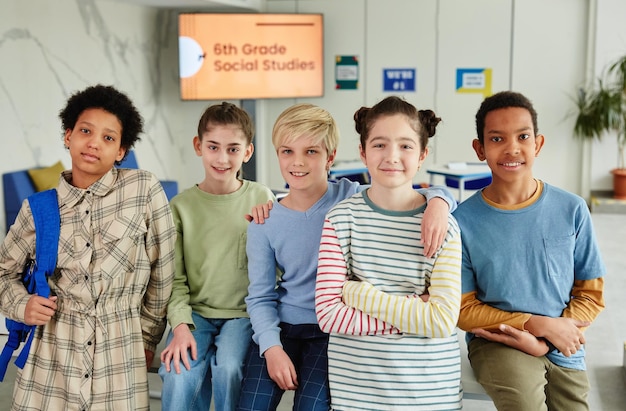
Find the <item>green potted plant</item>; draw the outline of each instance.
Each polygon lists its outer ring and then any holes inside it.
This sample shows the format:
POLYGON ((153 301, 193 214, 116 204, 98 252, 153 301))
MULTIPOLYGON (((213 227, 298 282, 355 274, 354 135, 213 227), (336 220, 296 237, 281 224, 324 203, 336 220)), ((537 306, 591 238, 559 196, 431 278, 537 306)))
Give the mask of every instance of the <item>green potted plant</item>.
POLYGON ((626 199, 626 165, 625 160, 626 136, 626 57, 625 55, 609 66, 603 78, 597 79, 597 83, 588 89, 580 89, 577 94, 576 103, 577 110, 574 128, 574 135, 579 138, 601 140, 605 134, 615 135, 617 140, 617 167, 612 170, 614 186, 614 198, 621 199, 626 199))

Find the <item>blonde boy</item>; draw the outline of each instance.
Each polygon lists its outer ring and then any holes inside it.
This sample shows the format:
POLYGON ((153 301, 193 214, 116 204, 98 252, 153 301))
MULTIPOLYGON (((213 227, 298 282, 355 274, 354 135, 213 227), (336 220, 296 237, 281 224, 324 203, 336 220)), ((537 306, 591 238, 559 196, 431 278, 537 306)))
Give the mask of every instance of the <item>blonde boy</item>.
MULTIPOLYGON (((337 182, 329 182, 327 176, 335 158, 340 133, 334 120, 328 111, 311 104, 299 104, 286 109, 276 120, 272 135, 282 175, 289 187, 289 193, 272 208, 271 217, 262 224, 250 224, 248 231, 247 253, 250 284, 246 301, 253 329, 253 340, 248 353, 241 395, 238 410, 275 410, 285 390, 295 390, 295 409, 329 410, 329 403, 327 346, 329 336, 321 331, 317 323, 314 301, 318 251, 325 215, 338 202, 364 189, 357 183, 344 179, 337 182)), ((437 206, 429 208, 431 225, 425 229, 423 240, 431 250, 441 244, 447 228, 449 207, 444 200, 434 198, 444 196, 453 205, 455 200, 444 190, 430 189, 422 192, 437 206)))

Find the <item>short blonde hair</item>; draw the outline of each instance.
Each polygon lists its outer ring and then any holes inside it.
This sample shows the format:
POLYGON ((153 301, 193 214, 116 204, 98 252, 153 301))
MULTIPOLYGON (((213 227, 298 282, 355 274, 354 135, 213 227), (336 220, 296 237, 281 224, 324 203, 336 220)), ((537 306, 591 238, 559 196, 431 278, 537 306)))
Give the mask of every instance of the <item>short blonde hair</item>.
POLYGON ((282 145, 291 143, 302 137, 309 137, 313 138, 315 144, 323 143, 329 155, 335 151, 339 142, 339 131, 334 119, 328 111, 316 105, 305 103, 300 103, 292 106, 283 111, 277 119, 274 125, 272 133, 272 141, 276 151, 282 145))

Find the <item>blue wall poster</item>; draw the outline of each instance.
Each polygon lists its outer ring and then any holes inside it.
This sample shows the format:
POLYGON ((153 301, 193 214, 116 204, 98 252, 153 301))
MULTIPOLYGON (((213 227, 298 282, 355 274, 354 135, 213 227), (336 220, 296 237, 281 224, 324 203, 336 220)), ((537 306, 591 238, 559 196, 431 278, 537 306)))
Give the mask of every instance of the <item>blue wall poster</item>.
POLYGON ((383 69, 383 92, 412 92, 416 91, 416 69, 412 68, 402 68, 398 69, 383 69))
POLYGON ((488 68, 458 68, 456 72, 456 89, 457 93, 481 93, 485 97, 492 95, 492 69, 488 68))

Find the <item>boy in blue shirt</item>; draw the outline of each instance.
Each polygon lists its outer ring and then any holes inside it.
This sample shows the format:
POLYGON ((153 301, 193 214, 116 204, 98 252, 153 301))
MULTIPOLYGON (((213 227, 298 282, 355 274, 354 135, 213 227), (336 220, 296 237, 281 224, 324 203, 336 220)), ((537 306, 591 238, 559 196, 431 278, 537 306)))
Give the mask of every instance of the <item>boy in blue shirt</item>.
POLYGON ((477 378, 500 410, 587 410, 589 384, 585 370, 583 331, 603 309, 603 276, 605 271, 593 230, 590 214, 585 201, 579 197, 534 178, 532 172, 532 166, 544 143, 544 136, 537 133, 537 115, 530 101, 521 94, 507 91, 495 94, 484 101, 476 115, 477 139, 472 143, 479 160, 487 162, 492 171, 492 183, 459 205, 454 214, 461 228, 463 245, 462 298, 459 327, 467 332, 469 358, 477 378))
MULTIPOLYGON (((275 410, 285 390, 294 390, 294 410, 328 410, 330 405, 328 383, 327 334, 321 331, 317 322, 314 299, 319 247, 325 215, 337 203, 364 189, 358 183, 343 179, 337 182, 328 181, 328 172, 334 160, 339 139, 339 133, 335 122, 329 112, 313 104, 298 104, 285 110, 275 122, 272 135, 282 175, 289 186, 289 194, 273 205, 272 216, 261 224, 250 224, 248 228, 247 254, 248 258, 249 292, 246 301, 253 331, 253 339, 248 352, 238 410, 255 411, 275 410)), ((429 224, 422 233, 425 251, 430 257, 439 247, 447 231, 449 208, 456 204, 447 190, 433 188, 421 191, 429 200, 424 222, 429 224)))

